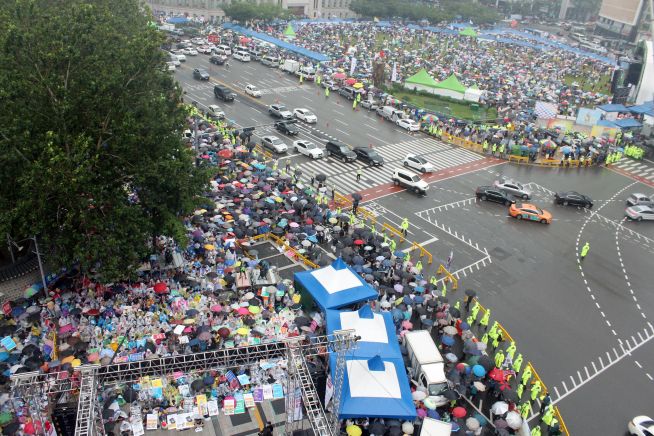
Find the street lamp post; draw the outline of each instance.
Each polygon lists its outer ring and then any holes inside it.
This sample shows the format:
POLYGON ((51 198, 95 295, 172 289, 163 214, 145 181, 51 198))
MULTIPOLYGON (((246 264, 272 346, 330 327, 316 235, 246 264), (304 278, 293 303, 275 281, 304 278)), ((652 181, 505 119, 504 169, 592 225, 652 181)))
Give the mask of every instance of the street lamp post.
POLYGON ((43 265, 39 248, 37 238, 36 236, 30 237, 17 242, 13 240, 7 232, 7 241, 9 246, 9 250, 11 254, 12 263, 15 263, 15 257, 13 253, 12 245, 20 250, 21 248, 18 244, 27 240, 32 240, 35 245, 35 253, 36 255, 44 293, 45 295, 47 292, 47 283, 45 277, 43 265))

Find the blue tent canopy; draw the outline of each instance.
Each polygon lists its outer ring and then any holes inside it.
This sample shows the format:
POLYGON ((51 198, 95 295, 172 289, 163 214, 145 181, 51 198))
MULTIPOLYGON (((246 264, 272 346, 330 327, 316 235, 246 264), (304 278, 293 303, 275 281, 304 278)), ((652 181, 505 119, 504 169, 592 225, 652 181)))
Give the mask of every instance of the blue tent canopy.
POLYGON ((342 261, 339 257, 330 266, 314 270, 295 273, 294 278, 296 288, 305 290, 314 300, 321 310, 334 309, 377 298, 378 293, 355 272, 342 261))
POLYGON ((185 17, 172 17, 170 18, 166 19, 167 23, 174 24, 184 24, 189 22, 189 19, 185 17))
POLYGON ((641 123, 636 120, 632 118, 625 118, 623 119, 619 119, 614 121, 614 124, 618 127, 622 129, 631 128, 635 128, 640 127, 643 125, 641 123))
POLYGON ((258 32, 230 23, 226 23, 222 26, 226 29, 230 29, 246 36, 259 39, 273 44, 283 49, 290 51, 314 61, 319 62, 325 62, 330 60, 330 58, 323 54, 309 50, 304 48, 270 36, 266 34, 258 32))
POLYGON ((620 104, 606 104, 602 105, 597 107, 597 108, 605 112, 627 112, 629 111, 624 105, 620 104))
POLYGON ((651 102, 646 102, 640 105, 632 106, 631 106, 627 108, 631 113, 640 114, 649 114, 653 112, 654 110, 654 101, 649 101, 651 102))
POLYGON ((617 127, 615 123, 611 121, 603 119, 600 119, 597 123, 598 126, 606 127, 610 127, 614 128, 617 127))
MULTIPOLYGON (((363 417, 376 418, 387 418, 407 420, 413 420, 416 416, 416 410, 414 405, 404 364, 402 358, 384 358, 377 356, 362 358, 348 356, 346 360, 342 389, 342 395, 340 403, 339 418, 343 419, 363 417)), ((330 354, 330 366, 333 378, 336 365, 336 354, 330 354)))
POLYGON ((393 358, 401 358, 401 354, 396 334, 392 316, 390 312, 374 313, 368 304, 357 311, 349 311, 327 310, 326 317, 328 334, 333 334, 334 330, 354 330, 356 335, 362 338, 357 343, 357 347, 352 354, 357 357, 371 357, 378 355, 384 358, 388 357, 393 358))

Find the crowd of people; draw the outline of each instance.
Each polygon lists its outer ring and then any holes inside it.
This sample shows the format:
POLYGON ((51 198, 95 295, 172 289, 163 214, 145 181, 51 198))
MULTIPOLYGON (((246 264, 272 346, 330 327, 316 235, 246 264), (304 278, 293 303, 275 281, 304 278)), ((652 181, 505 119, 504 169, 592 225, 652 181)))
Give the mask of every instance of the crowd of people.
MULTIPOLYGON (((432 274, 411 254, 398 249, 396 241, 380 233, 357 213, 357 198, 349 205, 333 203, 321 181, 301 179, 300 174, 273 169, 241 133, 219 121, 206 120, 194 109, 189 145, 197 154, 197 164, 215 167, 216 174, 207 190, 205 204, 184 221, 190 243, 180 248, 172 239, 161 236, 153 248, 154 255, 139 269, 139 280, 107 284, 71 269, 51 282, 46 292, 34 292, 30 286, 24 297, 5 304, 0 322, 3 350, 0 354, 1 380, 4 392, 0 422, 4 434, 32 434, 43 425, 34 414, 34 405, 22 398, 8 398, 9 376, 31 371, 66 373, 79 386, 77 367, 88 363, 111 364, 273 342, 300 335, 310 338, 324 333, 324 315, 306 303, 288 278, 284 280, 268 261, 259 259, 255 238, 259 235, 273 234, 286 244, 282 251, 291 258, 299 254, 321 266, 340 256, 379 292, 379 298, 371 303, 374 310, 391 312, 399 338, 411 329, 431 329, 442 347, 452 388, 446 394, 447 404, 438 406, 426 396, 425 387, 413 387, 418 420, 411 422, 363 419, 342 424, 346 434, 413 434, 425 417, 437 418, 477 435, 490 425, 484 416, 469 409, 462 395, 482 395, 487 390, 514 409, 519 398, 503 398, 494 362, 485 354, 485 345, 470 332, 470 322, 488 326, 487 316, 476 320, 478 310, 469 304, 475 293, 468 293, 465 310, 461 308, 462 296, 448 295, 448 283, 432 274)), ((101 391, 103 402, 102 416, 107 429, 114 434, 141 434, 143 428, 202 428, 203 419, 220 413, 242 413, 257 401, 284 397, 285 373, 284 360, 269 360, 266 365, 170 374, 160 378, 144 377, 135 385, 108 386, 101 391)), ((324 372, 328 362, 320 358, 309 360, 313 372, 324 372)), ((505 419, 510 410, 495 414, 508 423, 506 433, 511 435, 519 420, 505 419)))
MULTIPOLYGON (((296 29, 292 43, 332 58, 325 66, 330 70, 341 68, 350 73, 353 59, 357 59, 352 77, 371 80, 374 59, 382 57, 389 67, 387 74, 390 80, 394 64, 396 69, 395 80, 400 83, 423 68, 438 82, 454 74, 465 87, 476 86, 484 92, 481 102, 496 107, 502 115, 529 112, 537 100, 558 103, 560 114, 574 115, 578 108, 610 102, 609 89, 598 85, 607 82, 614 66, 607 63, 571 52, 557 49, 546 50, 494 40, 490 37, 480 38, 413 28, 400 23, 380 26, 373 22, 354 22, 350 23, 313 23, 300 26, 296 29)), ((258 29, 284 40, 284 24, 258 29)), ((522 43, 520 36, 511 35, 512 39, 522 43)))

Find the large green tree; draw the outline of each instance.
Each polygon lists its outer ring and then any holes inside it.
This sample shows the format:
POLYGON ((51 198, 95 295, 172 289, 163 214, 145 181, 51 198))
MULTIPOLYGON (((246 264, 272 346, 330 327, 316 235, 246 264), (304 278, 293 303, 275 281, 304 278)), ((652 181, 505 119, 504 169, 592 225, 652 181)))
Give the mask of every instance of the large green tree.
POLYGON ((148 23, 151 18, 138 0, 13 0, 0 7, 0 175, 0 232, 19 237, 38 234, 53 265, 68 266, 77 262, 85 272, 94 271, 108 281, 128 276, 149 252, 153 236, 163 234, 183 239, 182 216, 192 210, 207 180, 207 174, 194 168, 192 153, 180 142, 186 114, 181 102, 181 91, 165 68, 166 55, 159 49, 163 36, 148 23))
POLYGON ((419 20, 426 19, 433 23, 444 21, 449 21, 457 17, 465 19, 471 19, 476 23, 491 23, 496 21, 500 18, 496 11, 472 2, 471 0, 444 0, 437 6, 427 3, 405 0, 353 0, 350 6, 351 10, 365 17, 390 18, 402 18, 410 20, 419 20))

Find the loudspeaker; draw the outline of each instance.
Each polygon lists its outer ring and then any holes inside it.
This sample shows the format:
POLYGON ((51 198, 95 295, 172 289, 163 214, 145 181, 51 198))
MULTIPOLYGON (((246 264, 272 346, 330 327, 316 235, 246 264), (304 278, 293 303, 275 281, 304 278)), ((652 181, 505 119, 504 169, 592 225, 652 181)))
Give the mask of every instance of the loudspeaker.
POLYGON ((636 86, 638 85, 641 76, 641 72, 643 67, 643 62, 637 62, 635 63, 631 63, 629 66, 624 83, 626 85, 630 84, 636 86))
POLYGON ((77 413, 77 403, 69 403, 57 405, 52 414, 52 420, 56 431, 59 436, 74 436, 75 432, 77 413))

